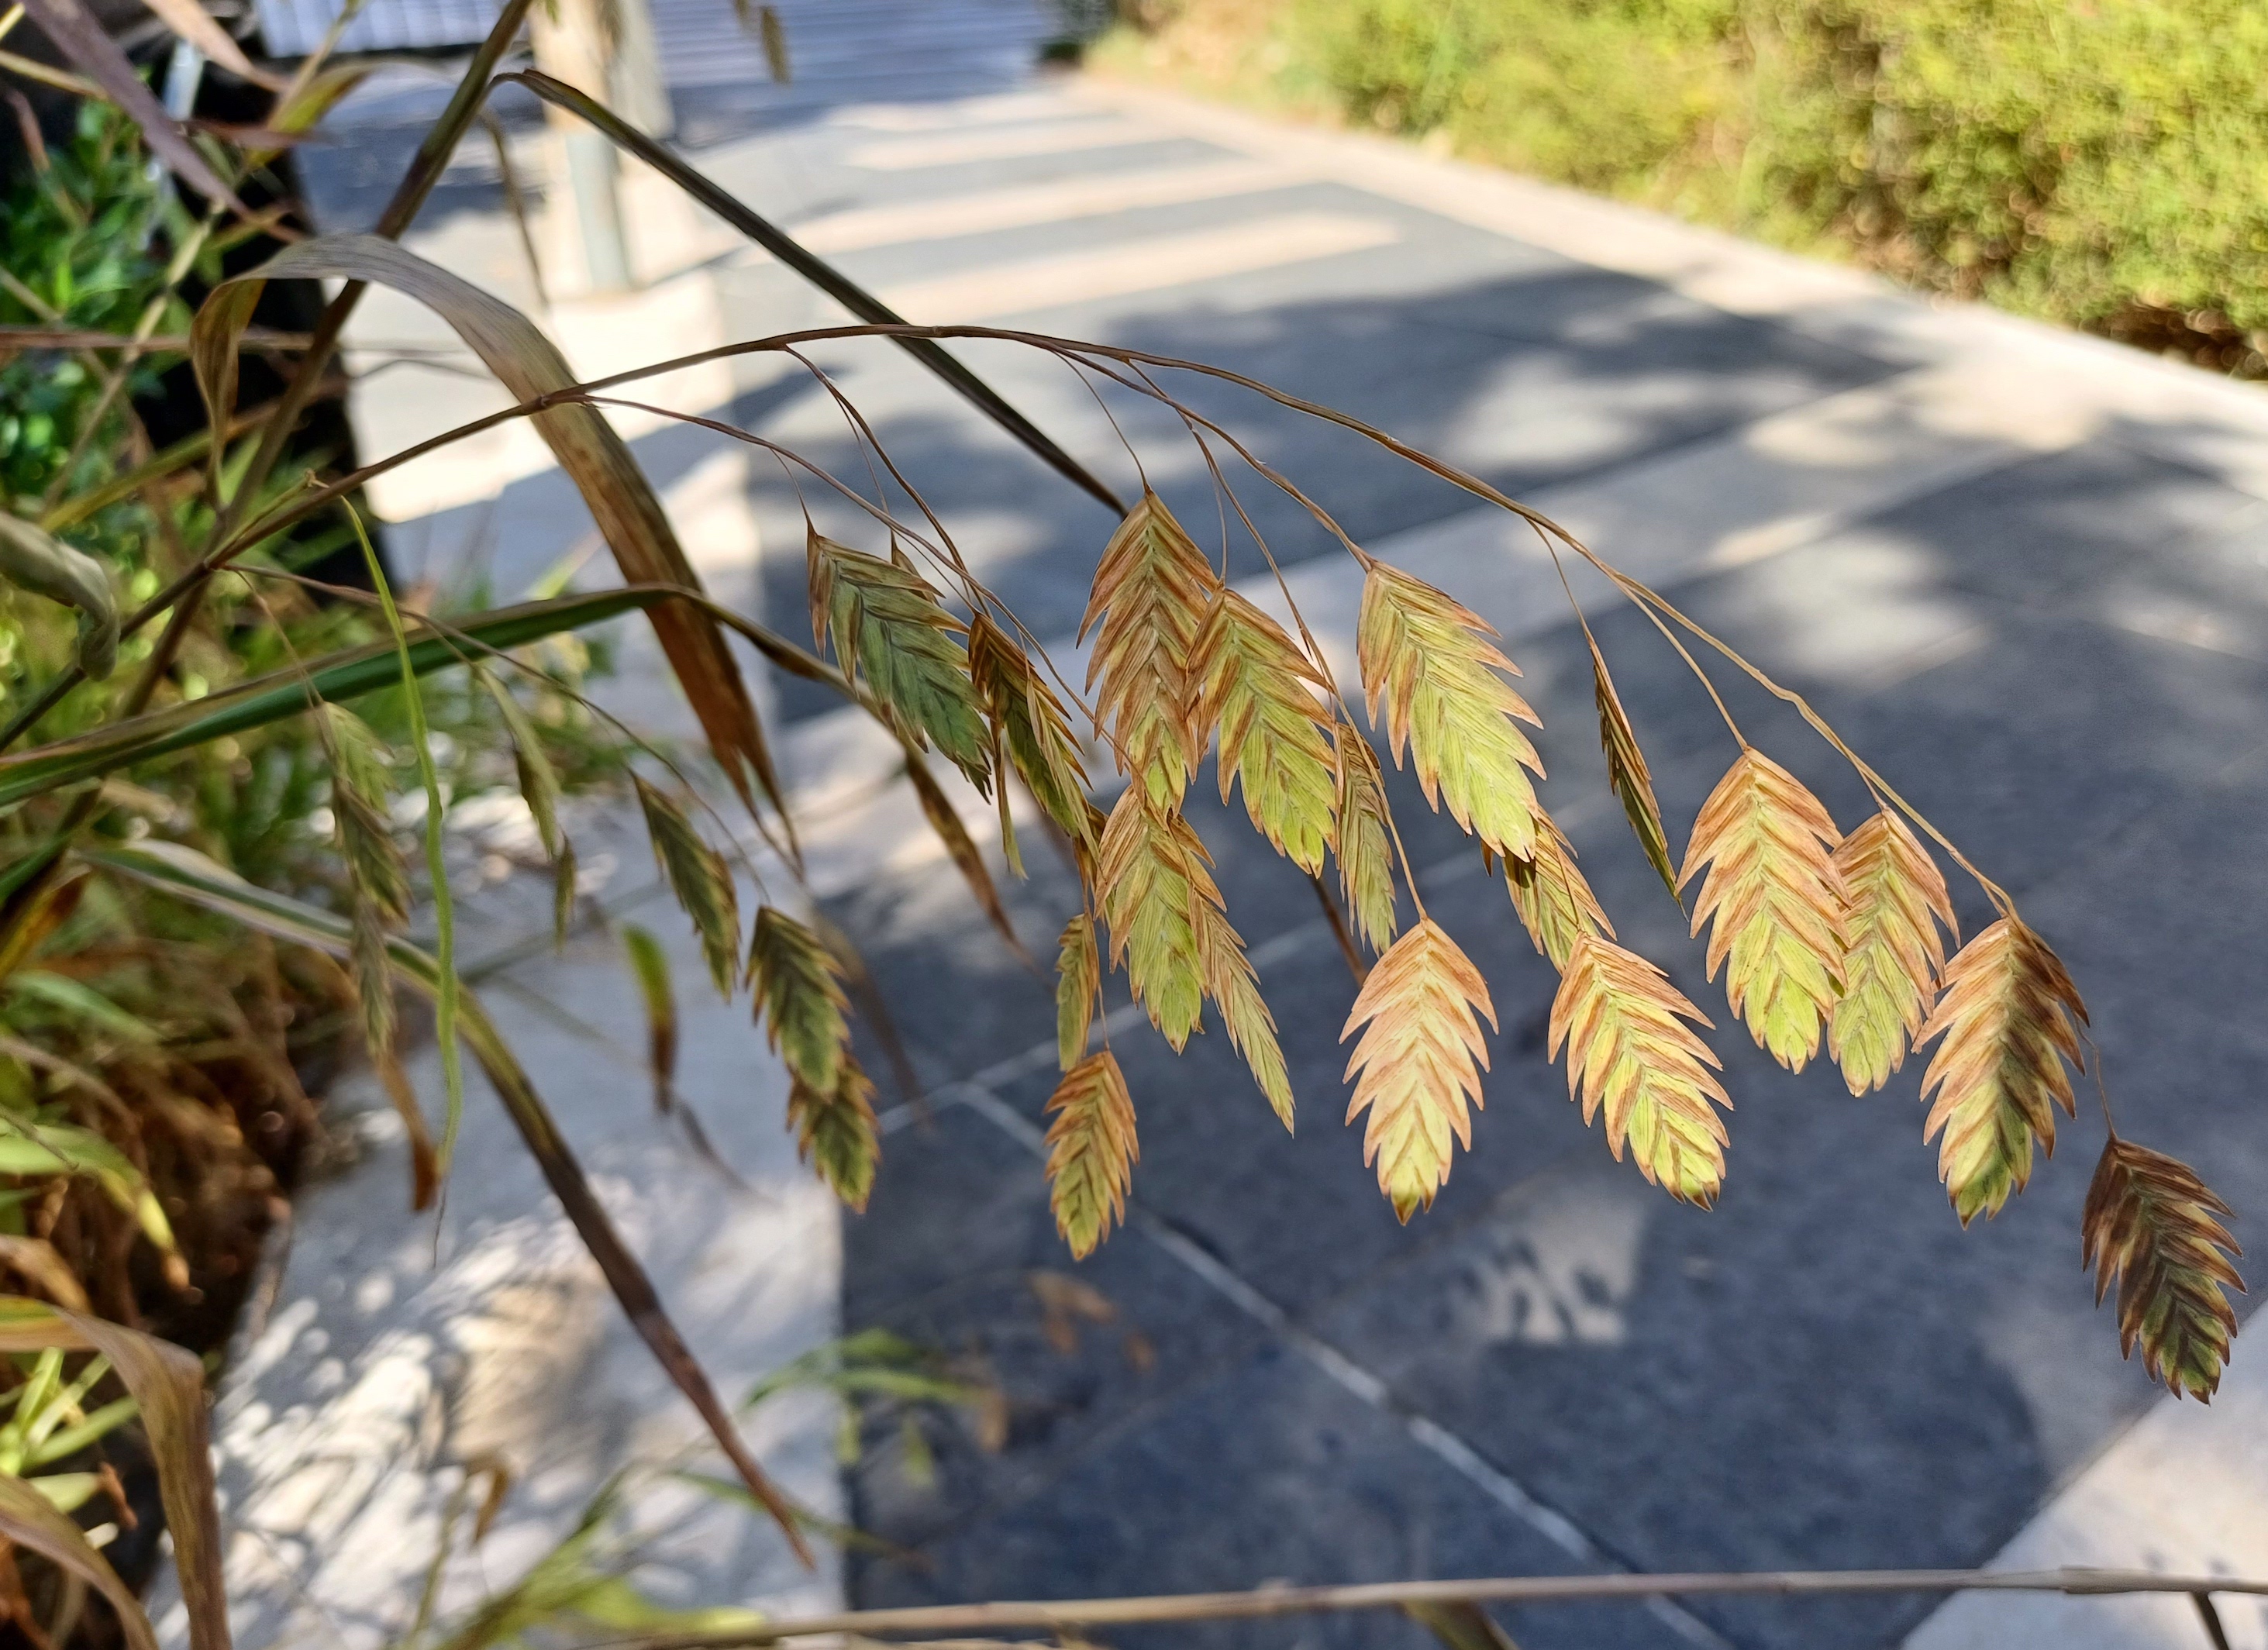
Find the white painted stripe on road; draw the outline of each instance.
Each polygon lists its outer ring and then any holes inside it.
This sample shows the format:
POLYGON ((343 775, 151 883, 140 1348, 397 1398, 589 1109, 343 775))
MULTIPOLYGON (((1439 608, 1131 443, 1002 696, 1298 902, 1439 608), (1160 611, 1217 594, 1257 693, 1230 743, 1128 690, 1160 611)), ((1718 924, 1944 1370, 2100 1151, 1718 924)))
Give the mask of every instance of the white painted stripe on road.
POLYGON ((946 136, 880 141, 853 148, 845 158, 849 165, 866 169, 895 171, 1126 146, 1169 139, 1174 134, 1145 122, 1086 119, 1072 122, 1012 127, 946 136))
POLYGON ((1146 292, 1386 245, 1398 239, 1399 230, 1383 219, 1339 213, 1285 213, 1231 228, 1147 239, 1085 252, 980 269, 882 290, 883 301, 914 321, 941 323, 1018 313, 1070 304, 1146 292))
POLYGON ((792 232, 814 252, 837 253, 921 240, 962 236, 1111 214, 1119 211, 1208 200, 1280 188, 1301 180, 1294 170, 1263 161, 1233 160, 1218 163, 1108 174, 840 212, 799 226, 792 232))

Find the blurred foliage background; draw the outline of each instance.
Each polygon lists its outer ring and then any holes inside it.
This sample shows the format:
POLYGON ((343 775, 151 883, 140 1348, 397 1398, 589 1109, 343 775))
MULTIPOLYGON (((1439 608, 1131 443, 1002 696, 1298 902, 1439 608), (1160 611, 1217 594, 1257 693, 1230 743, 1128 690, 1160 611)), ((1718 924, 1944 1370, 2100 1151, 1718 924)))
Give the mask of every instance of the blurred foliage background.
POLYGON ((2253 0, 1127 0, 1121 26, 1090 55, 1100 68, 1429 141, 1462 156, 1616 196, 1808 253, 1853 259, 1925 290, 1977 298, 2254 378, 2268 373, 2268 8, 2253 0))

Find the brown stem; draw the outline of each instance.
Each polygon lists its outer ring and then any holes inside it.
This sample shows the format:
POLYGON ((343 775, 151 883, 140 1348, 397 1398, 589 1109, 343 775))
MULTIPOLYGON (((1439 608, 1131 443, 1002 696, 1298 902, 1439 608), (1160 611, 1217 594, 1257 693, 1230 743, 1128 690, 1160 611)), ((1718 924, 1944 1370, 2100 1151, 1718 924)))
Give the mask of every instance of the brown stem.
POLYGON ((2070 1568, 2028 1572, 1945 1570, 1595 1574, 1303 1587, 1272 1585, 1250 1591, 1064 1601, 1002 1602, 850 1611, 714 1632, 649 1636, 607 1642, 643 1650, 725 1650, 822 1635, 931 1634, 1020 1629, 1060 1630, 1143 1624, 1258 1618, 1455 1602, 1544 1604, 1600 1600, 1733 1595, 1805 1596, 1981 1591, 2035 1592, 2096 1596, 2132 1594, 2185 1594, 2210 1607, 2211 1592, 2268 1595, 2268 1579, 2173 1576, 2146 1571, 2070 1568))
POLYGON ((1358 987, 1366 983, 1370 968, 1358 948, 1336 898, 1320 873, 1309 873, 1309 880, 1338 946, 1358 987))

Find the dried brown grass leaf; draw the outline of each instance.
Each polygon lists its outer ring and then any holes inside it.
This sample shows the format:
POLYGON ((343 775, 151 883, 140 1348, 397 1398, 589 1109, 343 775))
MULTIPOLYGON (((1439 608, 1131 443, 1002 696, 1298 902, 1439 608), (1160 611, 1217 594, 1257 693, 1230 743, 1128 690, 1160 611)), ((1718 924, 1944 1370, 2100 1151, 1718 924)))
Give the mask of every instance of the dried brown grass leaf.
POLYGON ((1924 1076, 1923 1100, 1933 1102, 1925 1124, 1925 1140, 1942 1136, 1938 1167, 1954 1208, 1965 1226, 1979 1212, 1991 1217, 2029 1182, 2035 1139, 2051 1155, 2055 1143, 2055 1108, 2072 1115, 2075 1104, 2066 1063, 2080 1064, 2077 1034, 2069 1016, 2086 1021, 2086 1009, 2059 959, 2033 931, 2012 915, 1994 922, 1955 955, 1943 971, 1941 997, 1916 1041, 1917 1047, 1943 1037, 1924 1076))
MULTIPOLYGON (((356 234, 317 237, 291 247, 257 269, 217 285, 192 326, 193 349, 217 350, 218 333, 248 321, 250 307, 228 294, 267 279, 338 277, 384 284, 429 306, 445 320, 517 401, 532 401, 578 381, 558 350, 519 310, 379 236, 356 234), (217 335, 213 344, 198 342, 208 331, 217 335)), ((567 401, 534 414, 533 422, 580 491, 628 584, 668 586, 697 593, 703 587, 648 480, 597 407, 567 401)), ((738 664, 716 619, 692 603, 667 600, 648 609, 655 632, 720 765, 736 792, 754 813, 751 778, 793 836, 768 745, 738 664)))
POLYGON ((2122 1354, 2131 1357, 2139 1344, 2146 1373, 2174 1393, 2207 1402, 2216 1390, 2239 1322, 2226 1290, 2244 1288, 2230 1258, 2242 1253, 2220 1218, 2232 1212, 2186 1163, 2112 1134, 2090 1184, 2082 1215, 2082 1264, 2095 1269, 2098 1306, 2116 1277, 2118 1285, 2117 1309, 2122 1354))
POLYGON ((1388 748, 1399 768, 1406 752, 1428 803, 1438 809, 1445 803, 1455 821, 1501 857, 1525 858, 1530 854, 1536 804, 1530 772, 1542 776, 1542 762, 1518 722, 1538 723, 1533 711, 1505 679, 1519 670, 1489 639, 1497 633, 1475 614, 1424 581, 1381 562, 1370 564, 1358 625, 1358 656, 1368 711, 1374 727, 1383 705, 1388 748))
POLYGON ((1158 807, 1177 806, 1204 753, 1201 696, 1194 668, 1197 638, 1220 584, 1211 564, 1155 493, 1146 492, 1113 535, 1098 564, 1079 637, 1096 632, 1087 679, 1099 714, 1115 733, 1118 766, 1158 807))
POLYGON ((1469 1107, 1484 1103, 1480 1074, 1490 1063, 1476 1012, 1495 1028, 1496 1017, 1484 978, 1450 937, 1429 918, 1420 920, 1377 960, 1354 1004, 1340 1041, 1362 1032, 1345 1072, 1356 1083, 1345 1121, 1369 1111, 1364 1142, 1365 1164, 1375 1163, 1379 1184, 1404 1225, 1419 1208, 1428 1208, 1450 1174, 1454 1143, 1471 1147, 1469 1107))
POLYGON ((1946 882, 1933 858, 1903 818, 1886 807, 1863 822, 1846 837, 1834 856, 1846 891, 1845 990, 1829 1018, 1828 1047, 1855 1096, 1881 1086, 1897 1072, 1934 1005, 1946 955, 1942 930, 1957 937, 1958 928, 1946 882))
POLYGON ((1565 1047, 1570 1098, 1580 1098, 1587 1124, 1602 1116, 1609 1152, 1620 1161, 1626 1145, 1639 1173, 1675 1197, 1706 1208, 1713 1203, 1723 1181, 1727 1133, 1714 1108, 1733 1105, 1715 1074, 1719 1060, 1687 1022, 1711 1023, 1649 961, 1596 935, 1579 936, 1565 965, 1549 1021, 1549 1057, 1556 1059, 1565 1047))
POLYGON ((1842 992, 1846 894, 1832 854, 1841 836, 1822 804, 1786 770, 1753 748, 1745 748, 1703 806, 1690 836, 1678 887, 1709 867, 1695 904, 1691 932, 1697 936, 1708 925, 1707 976, 1724 969, 1728 1005, 1746 1022, 1758 1045, 1790 1071, 1800 1071, 1817 1050, 1830 1014, 1842 992))
POLYGON ((1104 1239, 1114 1224, 1123 1223, 1132 1169, 1139 1156, 1135 1115, 1121 1067, 1107 1048, 1071 1064, 1047 1103, 1046 1113, 1052 1118, 1046 1137, 1051 1208, 1059 1231, 1075 1259, 1085 1259, 1104 1239))

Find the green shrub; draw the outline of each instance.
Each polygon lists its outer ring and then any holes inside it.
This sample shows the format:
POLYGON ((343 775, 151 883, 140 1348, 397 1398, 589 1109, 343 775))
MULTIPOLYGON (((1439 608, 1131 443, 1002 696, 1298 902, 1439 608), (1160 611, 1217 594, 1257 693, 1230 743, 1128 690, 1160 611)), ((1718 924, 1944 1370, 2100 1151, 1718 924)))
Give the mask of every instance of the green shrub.
MULTIPOLYGON (((1636 199, 1802 249, 1836 248, 1918 284, 2114 334, 2164 331, 2209 343, 2268 332, 2268 11, 2250 0, 1286 0, 1272 18, 1279 83, 1319 92, 1352 121, 1408 135, 1444 134, 1462 152, 1561 181, 1636 199)), ((2260 352, 2242 342, 2226 365, 2261 368, 2260 352)))

